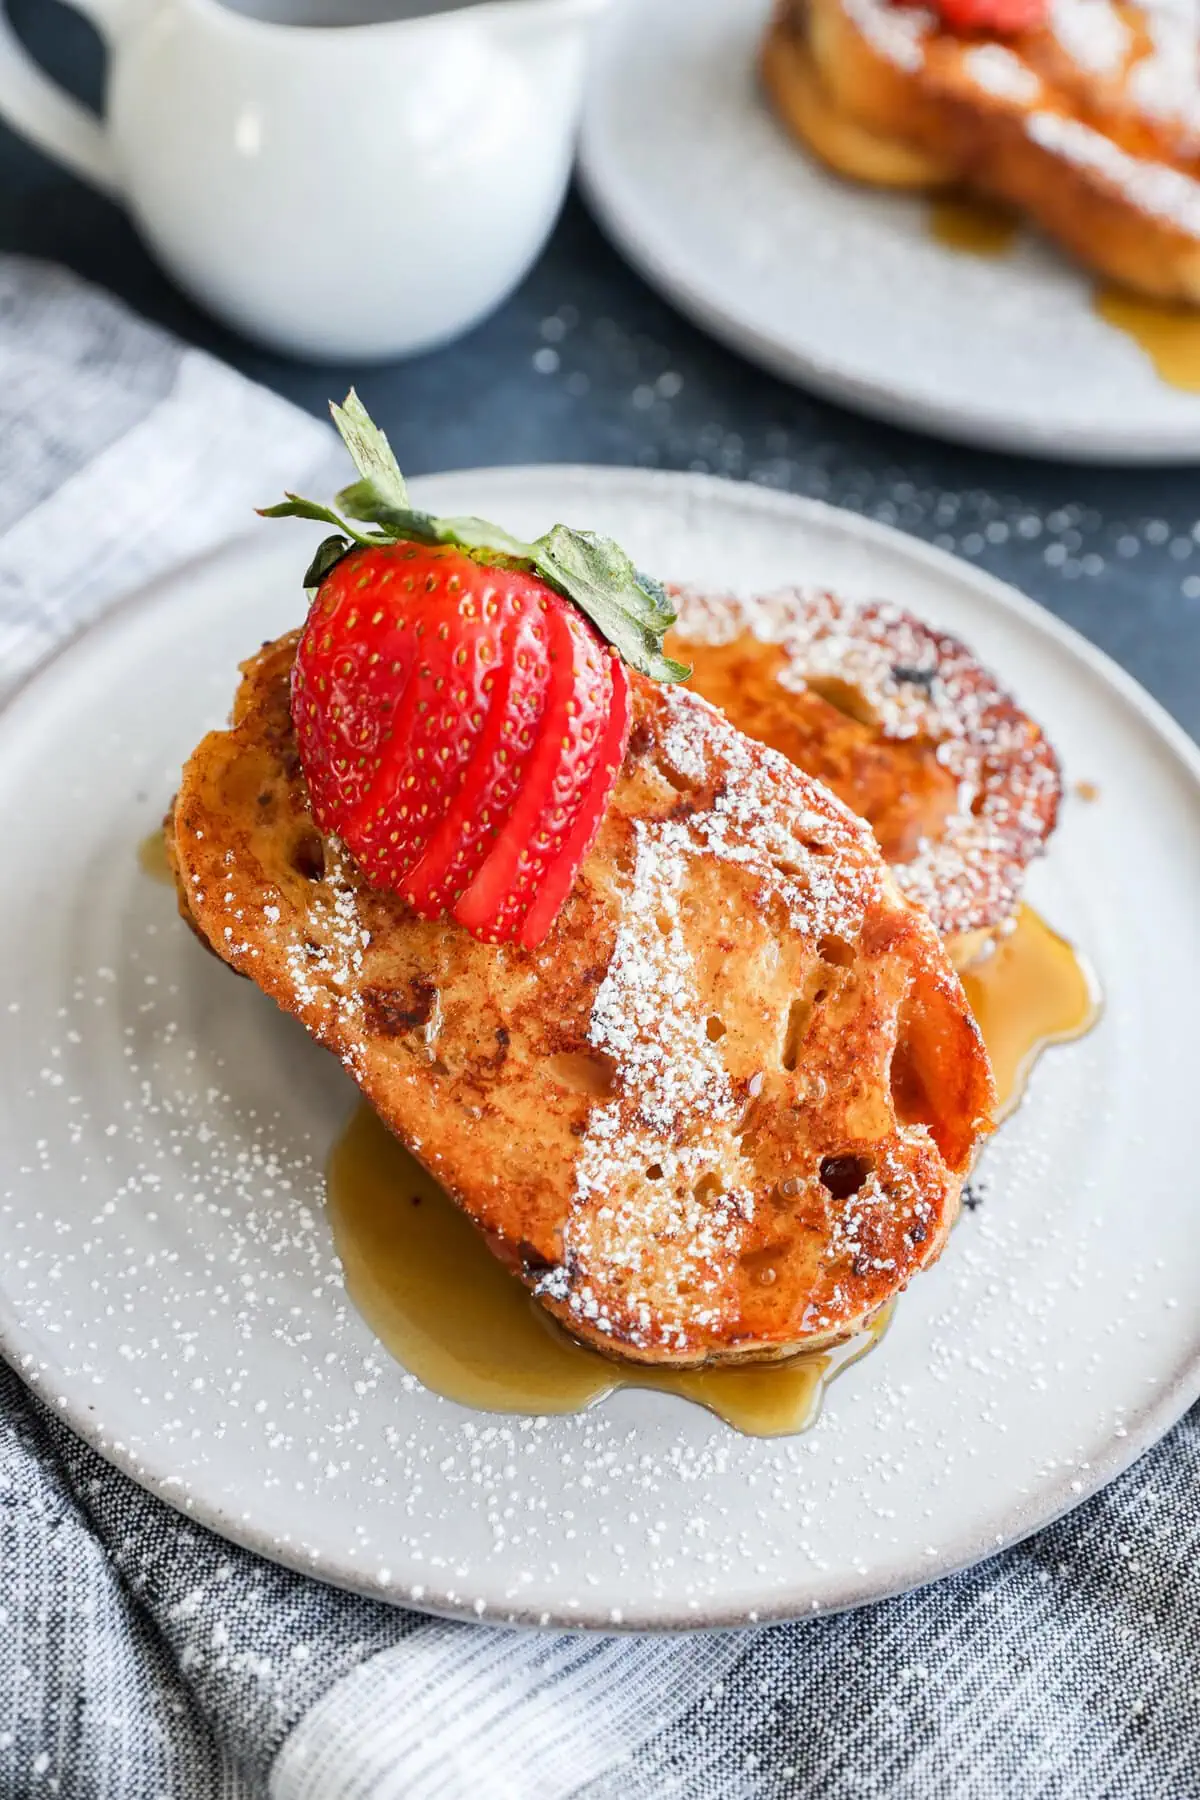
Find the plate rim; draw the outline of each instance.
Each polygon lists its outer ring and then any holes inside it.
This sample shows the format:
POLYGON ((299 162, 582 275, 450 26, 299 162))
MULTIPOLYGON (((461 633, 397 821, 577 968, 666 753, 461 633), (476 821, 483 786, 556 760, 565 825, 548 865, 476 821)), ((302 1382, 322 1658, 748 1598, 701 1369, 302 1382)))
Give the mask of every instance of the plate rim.
MULTIPOLYGON (((951 403, 907 393, 894 384, 867 377, 758 325, 717 294, 676 238, 674 255, 663 247, 659 226, 663 214, 654 212, 645 185, 623 173, 600 123, 606 83, 622 31, 628 31, 633 6, 618 7, 608 24, 588 78, 578 144, 577 175, 589 209, 618 252, 681 313, 717 341, 776 376, 837 405, 901 429, 987 451, 1101 467, 1186 466, 1200 462, 1200 401, 1193 421, 1099 437, 1095 428, 1015 423, 994 412, 966 412, 951 403)), ((843 184, 849 204, 854 202, 854 183, 843 184)))
MULTIPOLYGON (((72 1378, 51 1361, 31 1381, 20 1364, 26 1350, 0 1275, 0 1354, 32 1396, 104 1460, 183 1516, 275 1564, 365 1597, 438 1616, 491 1624, 611 1633, 729 1629, 841 1612, 919 1589, 998 1555, 1082 1505, 1123 1473, 1167 1433, 1200 1397, 1200 1339, 1162 1376, 1151 1395, 1123 1420, 1124 1436, 1112 1435, 1079 1475, 1067 1467, 1011 1508, 1000 1531, 965 1530, 913 1577, 913 1570, 862 1575, 847 1569, 832 1597, 816 1601, 804 1590, 790 1589, 757 1606, 721 1602, 683 1611, 672 1601, 627 1606, 618 1624, 607 1612, 514 1605, 478 1612, 476 1603, 429 1590, 428 1571, 421 1581, 370 1579, 343 1559, 295 1552, 219 1503, 172 1491, 170 1471, 154 1471, 121 1443, 107 1438, 81 1390, 71 1399, 72 1378)), ((758 484, 687 471, 645 470, 619 465, 519 464, 446 471, 414 478, 414 486, 498 482, 516 485, 549 478, 585 488, 596 485, 724 496, 727 502, 842 534, 965 585, 989 606, 1013 617, 1077 659, 1134 712, 1190 778, 1200 812, 1200 746, 1137 680, 1077 630, 1000 578, 900 529, 826 502, 758 484)), ((0 704, 0 749, 45 676, 100 637, 135 625, 139 615, 169 601, 174 590, 225 564, 262 554, 274 540, 263 526, 253 528, 153 579, 120 599, 58 644, 24 674, 0 704)))

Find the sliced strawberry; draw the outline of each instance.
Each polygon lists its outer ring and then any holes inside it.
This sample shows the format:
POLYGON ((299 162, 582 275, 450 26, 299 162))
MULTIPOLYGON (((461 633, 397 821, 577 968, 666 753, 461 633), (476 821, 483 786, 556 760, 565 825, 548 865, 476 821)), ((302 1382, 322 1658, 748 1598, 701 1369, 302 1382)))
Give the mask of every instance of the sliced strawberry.
POLYGON ((341 513, 292 493, 265 513, 334 525, 314 553, 303 585, 314 597, 298 647, 292 676, 292 718, 315 821, 324 833, 339 835, 369 881, 402 896, 425 918, 446 912, 488 942, 543 941, 599 828, 628 741, 630 682, 617 654, 646 676, 675 682, 688 674, 662 647, 673 614, 665 590, 604 535, 558 524, 531 543, 473 516, 443 519, 415 509, 389 444, 352 392, 332 414, 360 477, 336 497, 341 513))
POLYGON ((508 660, 504 634, 527 615, 532 621, 522 640, 534 673, 546 667, 544 618, 536 585, 526 576, 501 576, 457 552, 424 551, 412 566, 421 572, 418 594, 413 597, 419 652, 413 677, 397 711, 394 729, 384 736, 382 766, 361 807, 342 826, 343 834, 371 879, 398 892, 419 867, 459 793, 490 725, 503 722, 497 676, 508 660))
POLYGON ((422 917, 436 918, 452 907, 472 883, 513 808, 527 766, 534 751, 550 685, 547 614, 541 596, 528 591, 534 584, 522 577, 497 590, 505 621, 495 661, 495 691, 492 707, 459 790, 430 839, 425 853, 403 884, 402 894, 422 917))
POLYGON ((568 614, 566 622, 574 635, 585 633, 590 641, 579 645, 575 697, 569 708, 568 730, 564 733, 554 782, 541 814, 533 824, 527 844, 520 853, 510 889, 495 912, 490 929, 497 942, 517 940, 525 918, 547 876, 554 869, 588 793, 597 768, 613 696, 611 659, 581 620, 568 614))
POLYGON ((489 942, 511 941, 544 873, 558 852, 597 761, 612 691, 609 661, 593 628, 573 609, 553 606, 548 614, 551 679, 542 725, 510 815, 472 883, 454 909, 455 920, 489 942))
POLYGON ((409 616, 395 606, 395 586, 408 546, 385 552, 361 551, 346 557, 323 583, 300 640, 292 678, 292 713, 316 822, 323 832, 339 831, 346 816, 358 807, 380 772, 385 734, 391 728, 414 668, 418 646, 409 616))
POLYGON ((545 940, 603 823, 628 744, 632 712, 631 684, 625 665, 613 654, 610 658, 612 693, 609 717, 590 782, 576 810, 574 820, 524 916, 518 940, 526 948, 535 948, 545 940))
POLYGON ((936 9, 947 26, 956 33, 989 32, 1005 36, 1017 35, 1037 28, 1045 23, 1048 11, 1048 0, 937 0, 936 9))

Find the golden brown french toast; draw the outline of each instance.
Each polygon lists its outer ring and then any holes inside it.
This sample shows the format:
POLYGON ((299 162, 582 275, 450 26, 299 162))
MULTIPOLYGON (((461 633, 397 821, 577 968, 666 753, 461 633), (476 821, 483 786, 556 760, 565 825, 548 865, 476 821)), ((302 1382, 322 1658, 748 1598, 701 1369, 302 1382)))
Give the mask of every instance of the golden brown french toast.
POLYGON ((1128 287, 1158 298, 1200 305, 1200 40, 1194 13, 1167 0, 1052 0, 1042 25, 1008 35, 948 30, 933 10, 889 0, 780 0, 762 48, 761 66, 766 91, 779 117, 817 156, 845 176, 871 183, 919 189, 958 187, 1015 206, 1087 266, 1128 287))
POLYGON ((1017 906, 1027 864, 1041 851, 1056 822, 1062 784, 1055 753, 1042 732, 960 642, 888 603, 855 604, 821 590, 787 590, 750 599, 673 589, 678 618, 670 639, 672 653, 693 666, 691 684, 749 736, 766 743, 827 786, 871 825, 901 889, 927 909, 959 968, 966 967, 1017 906))
POLYGON ((371 887, 336 837, 322 838, 313 821, 288 704, 296 634, 267 647, 246 666, 230 729, 207 735, 186 766, 167 836, 182 906, 201 937, 340 1058, 383 1119, 484 1230, 495 1250, 567 1329, 604 1351, 636 1360, 682 1364, 778 1357, 852 1334, 941 1251, 994 1097, 989 1062, 959 983, 927 915, 898 891, 868 826, 783 757, 745 737, 699 696, 633 676, 633 732, 609 810, 566 903, 540 949, 485 944, 451 921, 422 922, 397 895, 371 887))

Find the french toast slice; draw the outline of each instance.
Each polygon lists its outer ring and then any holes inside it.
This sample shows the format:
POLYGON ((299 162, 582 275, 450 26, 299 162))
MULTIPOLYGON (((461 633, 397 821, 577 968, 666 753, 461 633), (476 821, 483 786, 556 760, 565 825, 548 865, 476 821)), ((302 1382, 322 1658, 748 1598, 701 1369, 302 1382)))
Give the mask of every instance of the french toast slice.
POLYGON ((791 589, 752 598, 674 589, 677 621, 670 637, 671 653, 693 666, 689 684, 720 708, 739 729, 776 750, 827 786, 871 825, 900 888, 928 911, 960 970, 977 960, 1016 910, 1027 865, 1042 850, 1056 823, 1062 785, 1056 755, 1042 731, 956 638, 932 630, 914 615, 885 602, 856 604, 822 590, 791 589))
POLYGON ((1079 260, 1119 284, 1159 299, 1200 305, 1200 36, 1194 14, 1165 0, 1053 0, 1045 25, 1007 37, 947 31, 933 11, 891 0, 780 0, 762 47, 760 71, 778 117, 822 160, 847 177, 877 184, 922 189, 958 187, 1010 205, 1024 213, 1079 260))
POLYGON ((313 822, 288 706, 296 634, 265 647, 245 668, 230 728, 206 736, 186 765, 166 837, 183 909, 202 939, 338 1056, 386 1123, 485 1232, 494 1250, 568 1331, 610 1355, 678 1365, 774 1358, 834 1343, 859 1330, 943 1248, 978 1141, 991 1126, 994 1091, 986 1053, 955 973, 926 914, 897 890, 867 825, 780 755, 746 738, 699 696, 634 676, 631 743, 600 833, 548 938, 538 950, 485 945, 451 921, 421 922, 394 893, 372 888, 336 838, 322 838, 313 822))

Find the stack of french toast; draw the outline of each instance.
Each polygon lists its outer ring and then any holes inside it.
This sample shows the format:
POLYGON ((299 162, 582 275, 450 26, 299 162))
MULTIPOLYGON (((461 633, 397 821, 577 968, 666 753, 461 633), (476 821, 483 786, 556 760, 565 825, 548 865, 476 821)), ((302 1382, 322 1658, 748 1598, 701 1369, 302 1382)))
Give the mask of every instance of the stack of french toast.
POLYGON ((996 1099, 989 1060, 955 968, 982 957, 1013 922, 1025 869, 1054 827, 1061 785, 1047 738, 960 644, 896 607, 795 590, 756 600, 660 589, 590 533, 520 545, 475 521, 431 521, 358 485, 340 498, 376 525, 321 546, 307 624, 263 648, 245 665, 229 728, 208 734, 186 764, 166 830, 182 915, 216 956, 252 980, 337 1056, 384 1121, 475 1221, 495 1252, 566 1331, 614 1357, 681 1366, 781 1358, 858 1333, 943 1247, 996 1099), (625 623, 604 610, 620 589, 625 623))
POLYGON ((1194 8, 1177 0, 937 0, 930 7, 901 0, 779 0, 762 48, 761 65, 766 90, 780 119, 818 158, 843 175, 872 185, 913 190, 962 189, 1008 205, 1029 218, 1089 268, 1132 290, 1167 301, 1200 304, 1200 30, 1194 8))

